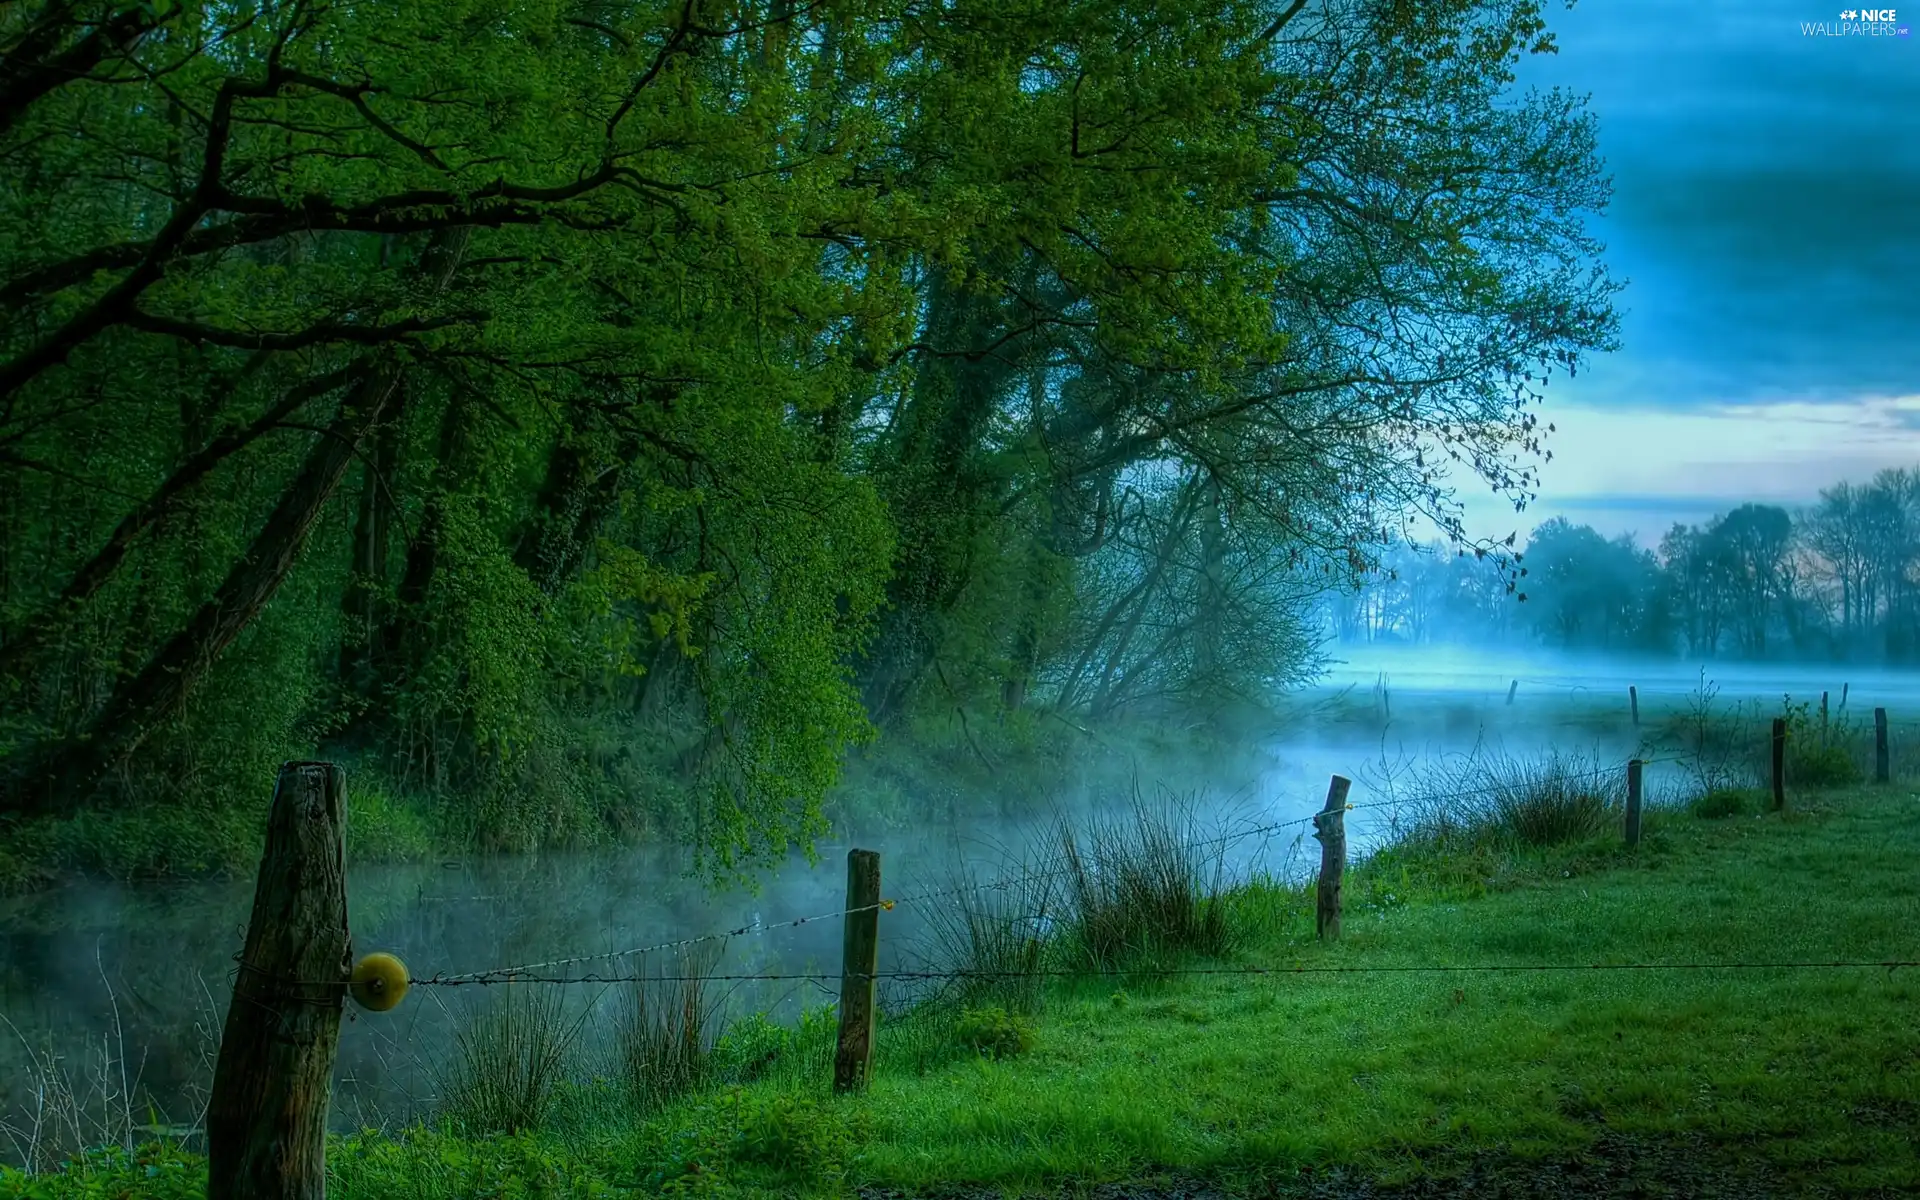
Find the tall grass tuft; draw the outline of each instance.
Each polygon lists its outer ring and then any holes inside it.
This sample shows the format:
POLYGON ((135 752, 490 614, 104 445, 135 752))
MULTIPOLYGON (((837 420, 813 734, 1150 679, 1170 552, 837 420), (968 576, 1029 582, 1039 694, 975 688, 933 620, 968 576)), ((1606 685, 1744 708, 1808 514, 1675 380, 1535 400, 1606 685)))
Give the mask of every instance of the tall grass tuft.
POLYGON ((565 998, 560 989, 525 983, 509 983, 498 989, 483 1013, 456 1033, 452 1055, 438 1070, 441 1117, 467 1133, 513 1133, 539 1128, 549 1113, 586 1014, 569 1019, 565 1010, 565 998))
POLYGON ((1230 910, 1225 863, 1227 841, 1210 837, 1195 816, 1192 802, 1164 793, 1158 803, 1148 803, 1135 788, 1127 817, 1095 815, 1080 830, 1064 818, 1058 826, 1059 873, 1064 882, 1070 951, 1086 965, 1102 970, 1189 953, 1224 956, 1233 950, 1238 939, 1230 910))
MULTIPOLYGON (((622 1075, 638 1111, 651 1112, 699 1088, 714 1072, 714 1049, 725 1030, 720 1001, 708 988, 719 961, 718 949, 702 948, 668 958, 668 969, 655 974, 643 969, 632 986, 617 1026, 617 1047, 622 1075)), ((758 1070, 766 1064, 744 1063, 743 1070, 758 1070)))
POLYGON ((1063 916, 1058 872, 1024 863, 1020 868, 1007 873, 1004 885, 984 885, 969 868, 956 870, 953 876, 954 902, 929 911, 927 936, 931 948, 932 970, 956 973, 944 997, 963 1007, 996 1006, 1027 1014, 1040 1009, 1044 969, 1056 924, 1063 916))
POLYGON ((1580 842, 1609 831, 1622 815, 1625 797, 1625 773, 1596 759, 1555 753, 1542 758, 1526 759, 1505 755, 1476 756, 1448 762, 1418 773, 1410 823, 1403 826, 1404 844, 1443 851, 1469 851, 1486 848, 1543 848, 1580 842))

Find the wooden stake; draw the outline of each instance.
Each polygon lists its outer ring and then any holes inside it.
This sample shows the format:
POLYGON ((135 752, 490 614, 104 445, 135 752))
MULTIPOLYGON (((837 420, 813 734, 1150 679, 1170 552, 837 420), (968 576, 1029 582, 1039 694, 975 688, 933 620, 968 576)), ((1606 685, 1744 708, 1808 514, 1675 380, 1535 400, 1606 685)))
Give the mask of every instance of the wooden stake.
POLYGON ((1346 864, 1346 840, 1344 828, 1344 816, 1351 780, 1334 774, 1331 778, 1329 792, 1323 810, 1314 816, 1315 836, 1324 845, 1318 883, 1316 919, 1316 934, 1323 940, 1336 940, 1340 935, 1343 875, 1346 864))
POLYGON ((1820 716, 1823 732, 1826 730, 1829 722, 1829 692, 1823 691, 1821 696, 1820 709, 1820 716))
POLYGON ((1632 723, 1635 729, 1640 728, 1640 716, 1637 695, 1637 686, 1629 686, 1629 695, 1632 723))
POLYGON ((1843 682, 1842 694, 1839 706, 1840 711, 1845 711, 1848 701, 1848 693, 1850 686, 1848 682, 1843 682))
POLYGON ((1629 760, 1627 772, 1627 795, 1625 841, 1628 846, 1637 846, 1640 840, 1643 793, 1643 762, 1637 759, 1629 760))
POLYGON ((1784 812, 1786 805, 1785 782, 1785 751, 1787 735, 1787 724, 1785 718, 1774 718, 1772 722, 1771 741, 1771 766, 1773 810, 1784 812))
POLYGON ((1517 692, 1518 680, 1514 679, 1511 684, 1507 696, 1506 703, 1509 707, 1513 704, 1514 698, 1517 692))
POLYGON ((1874 711, 1875 727, 1875 779, 1877 783, 1887 783, 1890 779, 1890 764, 1887 710, 1883 707, 1876 707, 1874 711))
POLYGON ((843 976, 840 997, 840 1018, 833 1087, 836 1094, 864 1090, 870 1073, 873 1056, 880 891, 880 857, 877 851, 854 849, 849 851, 843 950, 843 976))
POLYGON ((343 847, 346 812, 342 770, 332 763, 290 762, 282 765, 273 797, 252 912, 218 1056, 206 1118, 209 1200, 322 1200, 325 1194, 325 1137, 340 1018, 350 967, 343 847))

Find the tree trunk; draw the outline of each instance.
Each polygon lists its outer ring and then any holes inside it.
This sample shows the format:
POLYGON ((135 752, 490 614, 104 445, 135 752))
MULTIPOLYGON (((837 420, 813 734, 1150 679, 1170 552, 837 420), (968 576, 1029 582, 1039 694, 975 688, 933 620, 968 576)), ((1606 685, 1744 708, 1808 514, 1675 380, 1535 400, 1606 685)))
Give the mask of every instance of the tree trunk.
POLYGON ((563 440, 552 450, 533 520, 522 533, 515 548, 515 561, 547 596, 555 595, 576 576, 589 555, 601 525, 617 506, 629 463, 640 452, 636 441, 623 439, 610 453, 598 452, 591 439, 563 440))
POLYGON ((899 548, 886 609, 863 671, 863 694, 871 720, 882 725, 894 718, 937 652, 946 613, 964 590, 970 575, 972 546, 981 526, 990 479, 978 461, 978 451, 1018 348, 1008 344, 992 356, 985 352, 1005 328, 997 303, 967 292, 944 268, 931 271, 927 341, 942 354, 926 357, 897 425, 894 460, 883 473, 883 490, 899 530, 899 548))
POLYGON ((370 456, 365 465, 351 552, 350 573, 342 603, 344 621, 338 675, 351 693, 364 699, 372 694, 375 682, 373 639, 379 627, 381 600, 387 587, 394 499, 388 492, 398 456, 398 422, 391 419, 380 422, 374 431, 370 456))
POLYGON ((359 363, 302 382, 248 426, 213 439, 185 460, 157 490, 126 515, 95 554, 75 572, 57 599, 28 621, 18 637, 0 652, 0 675, 24 670, 37 651, 86 603, 111 581, 138 536, 165 518, 188 492, 219 465, 288 418, 310 400, 364 377, 367 369, 364 363, 359 363))
POLYGON ((378 371, 359 387, 324 434, 318 438, 270 517, 215 593, 135 677, 118 689, 80 737, 65 742, 11 804, 26 811, 46 811, 78 799, 102 770, 123 763, 159 725, 174 715, 224 652, 266 606, 294 566, 310 532, 337 487, 368 428, 379 418, 398 381, 398 367, 378 371))

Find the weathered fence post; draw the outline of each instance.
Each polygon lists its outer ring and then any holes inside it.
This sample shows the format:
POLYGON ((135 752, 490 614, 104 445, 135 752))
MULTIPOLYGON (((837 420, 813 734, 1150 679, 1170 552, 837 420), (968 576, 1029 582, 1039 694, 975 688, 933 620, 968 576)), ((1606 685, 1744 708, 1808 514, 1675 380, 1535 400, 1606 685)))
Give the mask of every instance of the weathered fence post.
POLYGON ((1877 783, 1887 783, 1890 779, 1890 764, 1887 710, 1883 707, 1876 707, 1874 711, 1875 725, 1875 779, 1877 783))
POLYGON ((343 854, 346 807, 341 768, 332 763, 290 762, 281 766, 271 806, 253 906, 220 1046, 206 1118, 209 1200, 319 1200, 325 1196, 325 1150, 331 1078, 348 978, 350 949, 343 854))
POLYGON ((1771 743, 1772 808, 1776 811, 1784 811, 1786 804, 1785 781, 1785 751, 1787 736, 1787 724, 1785 718, 1774 718, 1772 722, 1771 743))
POLYGON ((1507 695, 1506 704, 1511 707, 1517 692, 1518 680, 1514 679, 1511 684, 1507 695))
POLYGON ((839 1028, 833 1087, 836 1094, 865 1089, 873 1058, 880 893, 880 857, 877 851, 854 849, 849 851, 843 954, 843 975, 840 996, 839 1028))
POLYGON ((1637 686, 1630 685, 1629 694, 1632 724, 1635 729, 1640 728, 1640 716, 1637 695, 1637 686))
POLYGON ((1821 693, 1820 712, 1823 738, 1829 723, 1829 694, 1826 690, 1821 693))
POLYGON ((1638 759, 1629 760, 1627 768, 1627 789, 1625 839, 1627 846, 1637 846, 1640 840, 1643 790, 1643 761, 1638 759))
POLYGON ((1845 711, 1848 701, 1848 693, 1850 685, 1848 682, 1843 682, 1842 694, 1839 705, 1839 711, 1845 711))
POLYGON ((1315 837, 1323 843, 1322 861, 1318 881, 1316 919, 1316 932, 1321 939, 1334 940, 1340 936, 1342 880, 1346 863, 1346 839, 1344 827, 1344 816, 1351 780, 1334 774, 1331 778, 1329 791, 1323 810, 1314 816, 1315 837))

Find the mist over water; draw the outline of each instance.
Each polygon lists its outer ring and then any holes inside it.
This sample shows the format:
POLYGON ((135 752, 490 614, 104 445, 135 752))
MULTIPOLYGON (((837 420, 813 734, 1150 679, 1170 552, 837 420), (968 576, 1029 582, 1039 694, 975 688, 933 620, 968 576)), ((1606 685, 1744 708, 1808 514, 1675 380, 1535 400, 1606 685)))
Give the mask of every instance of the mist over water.
MULTIPOLYGON (((1330 775, 1351 778, 1349 837, 1360 854, 1392 830, 1395 800, 1412 799, 1421 769, 1466 756, 1582 756, 1608 765, 1650 751, 1659 725, 1702 689, 1700 664, 1514 654, 1461 648, 1384 649, 1344 648, 1317 685, 1296 692, 1247 765, 1204 779, 1193 769, 1136 759, 1130 780, 1088 779, 1043 810, 890 828, 878 821, 833 832, 811 864, 798 852, 760 876, 757 892, 695 877, 686 850, 660 846, 610 853, 349 867, 349 912, 355 957, 377 949, 399 954, 416 977, 468 973, 622 950, 824 914, 823 919, 714 942, 720 974, 821 973, 825 981, 722 982, 729 1011, 764 1011, 784 1021, 836 997, 847 852, 854 845, 882 851, 883 896, 910 900, 882 915, 881 970, 929 967, 928 913, 945 898, 911 902, 913 896, 954 886, 964 869, 979 881, 1005 877, 1046 850, 1059 813, 1081 821, 1125 818, 1131 782, 1146 796, 1183 796, 1200 837, 1297 822, 1229 843, 1225 866, 1238 878, 1258 870, 1303 879, 1319 861, 1307 817, 1324 803, 1330 775), (1640 694, 1642 729, 1630 721, 1628 686, 1640 694)), ((0 903, 0 1095, 8 1112, 31 1103, 29 1057, 50 1047, 79 1075, 106 1058, 123 1058, 143 1115, 151 1097, 154 1122, 190 1123, 200 1110, 255 884, 247 878, 159 884, 80 883, 0 903)), ((459 1026, 500 987, 420 987, 392 1014, 349 1013, 342 1029, 332 1114, 339 1129, 397 1125, 432 1115, 437 1073, 459 1026)), ((1888 706, 1903 727, 1920 711, 1920 674, 1825 666, 1714 663, 1704 670, 1720 705, 1777 711, 1784 697, 1816 704, 1826 691, 1836 720, 1870 720, 1873 706, 1888 706)), ((566 988, 571 1006, 594 1010, 582 1044, 591 1056, 629 988, 586 982, 566 988)), ((541 974, 632 974, 641 964, 619 958, 552 966, 541 974)), ((1685 765, 1658 761, 1647 773, 1655 801, 1679 783, 1685 765)), ((977 811, 1018 809, 1006 797, 982 797, 977 811)), ((671 973, 678 959, 656 953, 643 969, 671 973)))

